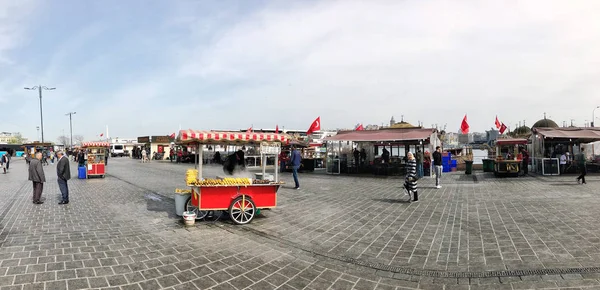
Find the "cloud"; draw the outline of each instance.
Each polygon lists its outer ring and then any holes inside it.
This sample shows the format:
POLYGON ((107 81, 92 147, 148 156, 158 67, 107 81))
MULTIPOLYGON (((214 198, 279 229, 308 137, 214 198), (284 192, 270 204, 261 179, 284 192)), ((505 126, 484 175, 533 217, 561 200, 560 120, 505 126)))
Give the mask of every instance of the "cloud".
MULTIPOLYGON (((491 128, 496 115, 510 126, 524 119, 531 125, 547 112, 558 123, 572 119, 579 125, 590 119, 600 86, 596 81, 600 75, 600 21, 596 16, 600 1, 484 1, 476 2, 448 1, 347 1, 227 2, 186 1, 141 6, 136 3, 114 1, 95 7, 92 16, 65 19, 60 15, 35 23, 34 28, 57 27, 50 43, 40 41, 38 34, 30 36, 27 50, 16 57, 11 53, 25 41, 23 31, 28 25, 14 13, 0 18, 0 56, 17 63, 0 81, 0 88, 8 92, 3 101, 18 97, 24 100, 15 112, 37 116, 37 100, 20 87, 41 83, 56 86, 57 90, 44 96, 47 136, 59 135, 62 128, 69 128, 63 113, 77 111, 74 132, 92 138, 109 125, 111 134, 122 138, 172 133, 177 127, 205 129, 273 128, 306 129, 316 116, 321 116, 324 128, 349 128, 357 123, 372 124, 388 123, 391 116, 413 123, 448 125, 450 131, 457 131, 464 114, 468 114, 472 129, 480 131, 491 128), (137 17, 129 17, 134 9, 137 17)), ((21 123, 35 137, 36 118, 29 118, 21 123)), ((68 14, 84 15, 85 5, 74 5, 68 14)), ((65 9, 47 7, 53 15, 65 9)))
POLYGON ((200 45, 191 59, 180 71, 182 75, 196 77, 208 83, 227 83, 237 88, 221 92, 224 97, 244 102, 245 108, 251 111, 268 108, 269 115, 241 117, 265 124, 284 121, 295 127, 308 124, 315 115, 322 115, 324 126, 346 127, 357 122, 374 123, 386 122, 390 116, 404 114, 410 122, 447 123, 458 128, 463 114, 468 112, 476 130, 490 127, 496 114, 503 116, 508 122, 527 119, 532 123, 541 116, 543 111, 551 111, 558 117, 576 116, 592 106, 597 84, 593 80, 598 74, 600 24, 591 6, 598 6, 597 2, 581 1, 567 4, 559 1, 500 2, 486 1, 475 4, 455 1, 326 1, 295 7, 268 7, 241 20, 207 46, 200 45), (295 104, 294 115, 276 112, 281 104, 295 104), (567 109, 560 104, 568 100, 576 101, 567 109))

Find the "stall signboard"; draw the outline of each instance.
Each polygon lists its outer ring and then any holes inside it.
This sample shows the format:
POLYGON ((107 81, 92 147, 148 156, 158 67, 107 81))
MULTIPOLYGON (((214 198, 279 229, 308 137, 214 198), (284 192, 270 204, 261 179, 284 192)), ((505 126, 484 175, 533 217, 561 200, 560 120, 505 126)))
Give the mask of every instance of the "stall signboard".
POLYGON ((173 141, 169 136, 152 136, 151 138, 151 142, 154 143, 163 143, 167 144, 173 141))
POLYGON ((260 148, 260 152, 263 154, 267 154, 278 155, 281 151, 281 144, 278 142, 261 142, 260 148))
POLYGON ((146 137, 138 137, 138 143, 142 143, 142 144, 146 143, 150 143, 150 137, 148 136, 144 136, 146 137))

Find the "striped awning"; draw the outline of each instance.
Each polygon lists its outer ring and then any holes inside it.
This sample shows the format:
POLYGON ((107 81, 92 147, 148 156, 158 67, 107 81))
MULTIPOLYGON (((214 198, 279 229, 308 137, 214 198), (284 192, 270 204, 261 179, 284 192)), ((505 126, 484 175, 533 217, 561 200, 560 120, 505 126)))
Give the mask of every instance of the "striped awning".
POLYGON ((83 142, 82 145, 82 147, 110 147, 110 144, 107 142, 83 142))
POLYGON ((284 134, 252 132, 233 132, 211 131, 189 130, 180 130, 177 139, 177 143, 198 143, 202 144, 225 143, 256 143, 265 141, 270 142, 280 142, 284 143, 288 141, 288 136, 284 134))

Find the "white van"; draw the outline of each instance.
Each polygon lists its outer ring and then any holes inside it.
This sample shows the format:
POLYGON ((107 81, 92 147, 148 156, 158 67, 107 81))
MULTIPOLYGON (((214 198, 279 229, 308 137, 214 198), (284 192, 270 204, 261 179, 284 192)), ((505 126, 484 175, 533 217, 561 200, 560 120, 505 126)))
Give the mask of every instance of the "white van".
POLYGON ((125 156, 124 145, 120 144, 111 144, 110 149, 111 157, 121 157, 125 156))

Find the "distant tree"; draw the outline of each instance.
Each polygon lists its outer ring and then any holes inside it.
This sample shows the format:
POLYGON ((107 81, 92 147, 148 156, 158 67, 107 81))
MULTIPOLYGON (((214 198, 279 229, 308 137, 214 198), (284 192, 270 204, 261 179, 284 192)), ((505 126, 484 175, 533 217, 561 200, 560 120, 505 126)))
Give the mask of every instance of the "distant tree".
POLYGON ((69 146, 70 145, 70 141, 69 137, 65 136, 66 135, 62 135, 57 138, 57 140, 59 145, 69 146))
POLYGON ((74 144, 75 145, 81 145, 84 141, 84 137, 81 135, 75 135, 73 136, 74 144))
POLYGON ((15 133, 11 139, 10 139, 8 143, 11 144, 22 144, 24 142, 25 138, 22 137, 21 133, 15 133))

